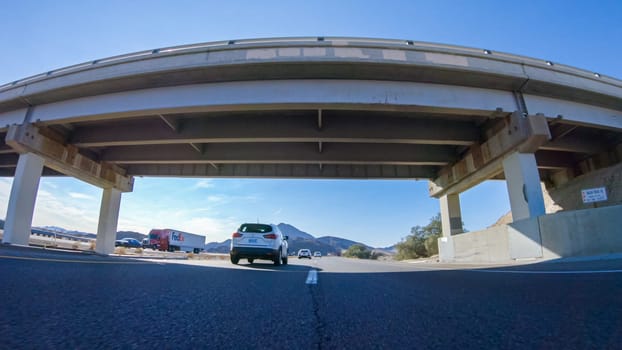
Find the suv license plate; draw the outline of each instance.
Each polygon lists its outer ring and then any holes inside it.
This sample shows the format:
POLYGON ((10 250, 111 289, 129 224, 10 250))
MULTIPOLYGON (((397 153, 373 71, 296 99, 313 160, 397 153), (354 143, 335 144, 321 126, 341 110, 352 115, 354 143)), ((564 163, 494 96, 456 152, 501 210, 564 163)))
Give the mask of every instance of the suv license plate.
POLYGON ((257 243, 257 239, 249 239, 249 241, 248 239, 249 243, 257 243))

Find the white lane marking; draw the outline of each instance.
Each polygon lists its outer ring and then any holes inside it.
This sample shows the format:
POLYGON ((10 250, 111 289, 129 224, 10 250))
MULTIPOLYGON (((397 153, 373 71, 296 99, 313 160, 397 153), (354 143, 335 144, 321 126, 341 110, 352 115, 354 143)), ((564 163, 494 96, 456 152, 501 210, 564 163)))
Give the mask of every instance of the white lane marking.
POLYGON ((317 270, 313 269, 310 269, 306 280, 306 284, 317 284, 318 279, 317 276, 317 270))
POLYGON ((523 274, 582 274, 617 273, 622 273, 622 270, 593 270, 589 271, 583 270, 584 271, 579 270, 575 271, 537 271, 515 270, 465 270, 475 272, 500 273, 504 273, 523 274))

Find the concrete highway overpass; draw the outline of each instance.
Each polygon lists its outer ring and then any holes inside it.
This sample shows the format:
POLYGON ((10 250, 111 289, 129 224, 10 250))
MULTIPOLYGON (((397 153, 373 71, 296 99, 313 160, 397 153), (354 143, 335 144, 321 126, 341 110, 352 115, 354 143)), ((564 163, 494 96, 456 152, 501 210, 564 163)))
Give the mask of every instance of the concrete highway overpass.
MULTIPOLYGON (((546 216, 541 183, 553 190, 594 179, 595 187, 606 186, 609 196, 601 206, 620 214, 622 199, 619 164, 622 157, 622 82, 598 72, 591 72, 548 61, 480 49, 398 40, 316 37, 225 41, 157 49, 91 61, 0 85, 0 175, 15 177, 6 219, 4 243, 27 244, 40 175, 69 175, 104 188, 96 249, 103 254, 113 251, 121 193, 132 191, 134 176, 386 179, 430 179, 430 195, 440 199, 444 236, 441 240, 441 257, 451 260, 470 249, 494 251, 496 247, 461 247, 467 237, 470 244, 482 237, 467 233, 454 243, 454 234, 462 233, 459 194, 488 179, 506 179, 514 221, 532 228, 518 230, 526 240, 519 239, 517 256, 508 246, 510 257, 544 256, 541 218, 546 216), (594 175, 608 169, 615 179, 609 186, 594 175)), ((502 235, 512 242, 512 226, 502 235)), ((580 209, 575 203, 563 209, 580 209)))

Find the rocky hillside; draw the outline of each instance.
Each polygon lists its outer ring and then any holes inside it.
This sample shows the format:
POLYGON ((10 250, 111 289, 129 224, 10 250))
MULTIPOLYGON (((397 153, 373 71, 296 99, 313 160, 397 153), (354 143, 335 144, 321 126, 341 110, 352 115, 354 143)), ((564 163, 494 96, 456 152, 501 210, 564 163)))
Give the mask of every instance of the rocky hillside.
MULTIPOLYGON (((568 182, 559 188, 553 189, 547 189, 545 185, 541 184, 546 213, 550 214, 565 210, 578 210, 593 206, 593 204, 583 204, 581 198, 581 189, 601 186, 604 184, 611 183, 607 186, 609 197, 608 202, 600 203, 601 206, 610 205, 615 205, 622 201, 622 184, 622 165, 616 166, 596 171, 590 176, 581 176, 568 182)), ((514 220, 510 211, 496 221, 491 227, 508 224, 514 220)))

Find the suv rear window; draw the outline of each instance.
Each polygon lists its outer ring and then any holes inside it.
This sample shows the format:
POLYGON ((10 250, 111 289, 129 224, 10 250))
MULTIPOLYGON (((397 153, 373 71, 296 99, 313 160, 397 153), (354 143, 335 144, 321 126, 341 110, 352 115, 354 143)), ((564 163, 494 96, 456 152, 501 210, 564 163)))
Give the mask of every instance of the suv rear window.
POLYGON ((270 232, 272 231, 272 227, 270 225, 260 224, 244 224, 240 226, 239 231, 239 232, 260 233, 265 233, 270 232))

